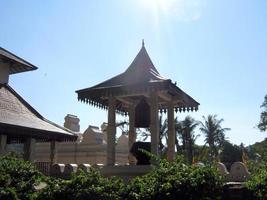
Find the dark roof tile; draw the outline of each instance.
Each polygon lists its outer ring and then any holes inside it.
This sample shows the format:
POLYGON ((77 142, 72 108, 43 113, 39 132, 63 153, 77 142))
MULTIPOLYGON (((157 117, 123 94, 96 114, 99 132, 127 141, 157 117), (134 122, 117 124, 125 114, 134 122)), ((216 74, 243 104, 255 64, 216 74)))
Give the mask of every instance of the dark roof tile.
POLYGON ((64 141, 64 137, 71 139, 69 138, 75 139, 75 134, 71 131, 52 122, 48 120, 43 117, 32 107, 18 94, 8 85, 0 85, 0 127, 6 126, 10 126, 15 127, 19 130, 20 128, 27 129, 38 130, 42 132, 49 132, 49 135, 45 135, 41 136, 38 133, 38 137, 46 138, 51 136, 50 133, 54 134, 54 136, 58 135, 60 139, 60 136, 64 141))
POLYGON ((27 71, 36 70, 37 68, 37 67, 28 62, 21 58, 17 56, 5 49, 1 47, 0 48, 0 60, 1 58, 3 62, 8 62, 10 65, 10 74, 13 74, 27 71))

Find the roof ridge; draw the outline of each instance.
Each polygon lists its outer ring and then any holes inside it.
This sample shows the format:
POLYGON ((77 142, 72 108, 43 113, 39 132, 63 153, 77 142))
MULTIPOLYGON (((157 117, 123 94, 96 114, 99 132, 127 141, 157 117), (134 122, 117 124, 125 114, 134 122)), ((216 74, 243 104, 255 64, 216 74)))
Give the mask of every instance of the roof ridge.
POLYGON ((42 120, 54 126, 56 126, 56 127, 66 131, 67 132, 68 132, 72 134, 76 135, 75 132, 71 131, 71 130, 57 124, 49 120, 44 117, 34 108, 20 95, 9 85, 7 84, 1 84, 0 86, 2 86, 2 85, 8 90, 17 98, 19 99, 24 106, 28 109, 37 117, 41 120, 42 120))
POLYGON ((3 84, 4 86, 5 87, 21 101, 29 110, 39 118, 43 120, 46 119, 34 108, 20 95, 8 84, 3 84))

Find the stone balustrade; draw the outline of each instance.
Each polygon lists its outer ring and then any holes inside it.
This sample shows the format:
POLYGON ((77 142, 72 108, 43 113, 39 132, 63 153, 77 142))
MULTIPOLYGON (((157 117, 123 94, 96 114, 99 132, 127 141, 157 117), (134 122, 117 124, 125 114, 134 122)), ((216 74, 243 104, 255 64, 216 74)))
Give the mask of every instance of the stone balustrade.
POLYGON ((58 178, 63 178, 64 168, 65 170, 65 164, 56 164, 52 165, 52 166, 50 170, 50 175, 58 178))
MULTIPOLYGON (((50 172, 51 176, 62 178, 66 178, 65 179, 69 178, 71 173, 77 173, 80 169, 86 172, 89 172, 90 168, 93 168, 98 170, 105 176, 110 175, 108 174, 120 176, 122 172, 124 176, 126 176, 128 171, 130 177, 135 169, 137 171, 136 172, 133 177, 137 175, 139 173, 141 173, 140 170, 142 171, 140 167, 132 166, 131 169, 127 165, 121 166, 115 166, 117 165, 110 167, 103 165, 105 164, 98 163, 100 164, 89 165, 91 164, 79 164, 81 165, 73 164, 56 164, 52 165, 50 172)), ((219 162, 215 165, 218 169, 220 174, 224 177, 224 181, 227 182, 244 182, 250 178, 250 174, 245 164, 241 162, 235 162, 231 167, 229 172, 224 164, 220 162, 219 162)), ((202 163, 198 163, 197 166, 202 167, 205 165, 202 163)), ((144 173, 148 173, 150 170, 146 169, 144 173)), ((148 168, 151 169, 153 168, 148 168)))
POLYGON ((89 164, 80 164, 78 167, 78 171, 79 169, 85 172, 89 172, 89 171, 91 167, 91 165, 89 164))

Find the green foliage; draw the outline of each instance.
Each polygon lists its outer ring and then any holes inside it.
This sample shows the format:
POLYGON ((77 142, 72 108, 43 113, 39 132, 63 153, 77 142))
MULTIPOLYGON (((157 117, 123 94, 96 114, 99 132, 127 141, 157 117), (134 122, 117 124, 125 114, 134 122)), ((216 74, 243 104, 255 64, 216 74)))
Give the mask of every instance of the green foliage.
POLYGON ((250 190, 253 195, 253 199, 264 200, 266 200, 267 198, 267 164, 264 165, 266 166, 263 166, 255 171, 257 173, 253 173, 251 178, 246 184, 247 188, 250 190))
POLYGON ((225 120, 221 119, 217 119, 217 115, 208 115, 206 119, 203 115, 203 118, 204 122, 200 122, 200 130, 205 136, 205 143, 209 145, 210 149, 209 147, 210 152, 209 155, 211 161, 215 159, 217 159, 219 150, 222 146, 222 145, 225 140, 225 132, 231 130, 228 128, 222 128, 221 124, 225 120))
POLYGON ((46 186, 44 189, 37 192, 34 199, 37 200, 52 200, 61 199, 61 196, 64 197, 64 192, 66 185, 68 182, 68 181, 56 178, 55 178, 50 177, 46 179, 47 188, 46 186))
MULTIPOLYGON (((193 160, 194 152, 194 148, 196 140, 199 136, 200 135, 195 135, 195 133, 194 131, 199 124, 195 119, 189 116, 185 116, 187 117, 182 121, 178 121, 176 117, 175 122, 175 126, 176 134, 182 142, 182 146, 179 150, 179 148, 177 148, 177 151, 184 153, 187 159, 188 164, 192 164, 193 160)), ((175 139, 178 141, 178 138, 175 139)))
POLYGON ((60 199, 69 200, 75 199, 80 200, 88 199, 93 200, 152 200, 163 199, 170 200, 179 198, 184 199, 196 199, 200 200, 217 199, 221 198, 222 184, 221 179, 216 170, 211 167, 198 167, 185 165, 181 159, 177 159, 174 163, 170 163, 165 160, 160 160, 156 157, 152 156, 154 160, 158 160, 159 165, 149 173, 141 177, 137 177, 133 179, 126 184, 122 182, 120 178, 103 178, 98 171, 93 169, 86 173, 82 171, 72 175, 71 180, 65 180, 46 177, 46 178, 29 163, 9 156, 0 158, 0 169, 1 173, 0 180, 0 199, 15 200, 19 199, 44 200, 56 200, 60 199), (40 181, 45 182, 47 186, 39 191, 35 191, 33 186, 39 183, 40 181))
POLYGON ((222 152, 220 154, 220 161, 224 163, 227 167, 229 169, 231 165, 235 162, 239 162, 238 161, 242 162, 242 148, 240 146, 231 144, 230 142, 226 141, 224 141, 223 144, 222 148, 223 148, 222 152))
POLYGON ((123 184, 121 180, 117 178, 113 178, 109 179, 102 177, 97 170, 91 169, 88 173, 81 171, 77 174, 73 174, 71 179, 66 181, 67 180, 58 180, 54 179, 49 182, 49 187, 45 188, 44 190, 40 192, 37 199, 44 200, 58 200, 56 199, 73 200, 73 199, 80 200, 86 199, 95 200, 115 200, 119 199, 120 190, 123 188, 123 184))
POLYGON ((173 163, 169 163, 163 160, 160 164, 155 170, 148 174, 142 177, 138 177, 132 180, 126 187, 123 191, 122 195, 122 199, 133 200, 154 200, 161 199, 170 200, 179 198, 180 199, 220 199, 221 195, 222 184, 221 179, 216 170, 210 167, 204 167, 188 166, 179 161, 173 163))
POLYGON ((260 121, 258 125, 258 128, 262 131, 266 131, 267 129, 267 95, 265 95, 264 101, 262 105, 261 106, 264 110, 261 112, 260 121))
POLYGON ((5 188, 1 188, 0 186, 0 199, 11 200, 19 200, 19 199, 16 192, 14 188, 9 187, 5 188))
POLYGON ((42 178, 44 178, 43 176, 31 163, 18 159, 13 155, 14 156, 11 155, 7 156, 0 157, 0 199, 31 199, 31 198, 35 192, 33 186, 39 183, 42 178))
POLYGON ((264 141, 260 142, 258 142, 250 146, 249 147, 249 157, 253 159, 254 160, 263 160, 267 161, 267 137, 264 141))

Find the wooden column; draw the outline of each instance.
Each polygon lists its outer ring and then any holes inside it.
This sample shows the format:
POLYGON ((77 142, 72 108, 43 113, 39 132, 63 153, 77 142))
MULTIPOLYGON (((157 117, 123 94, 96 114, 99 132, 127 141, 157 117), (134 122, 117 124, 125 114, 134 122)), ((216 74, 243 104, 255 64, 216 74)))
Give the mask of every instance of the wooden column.
POLYGON ((109 100, 108 117, 107 137, 107 165, 111 166, 114 165, 115 165, 115 144, 116 128, 115 119, 116 121, 116 116, 115 112, 116 108, 116 100, 114 97, 110 97, 109 100))
POLYGON ((7 139, 7 135, 0 135, 0 156, 3 156, 6 152, 7 139))
POLYGON ((134 105, 130 108, 129 113, 129 135, 128 140, 129 154, 128 158, 129 160, 129 164, 131 165, 135 165, 136 159, 135 161, 135 157, 130 153, 130 150, 132 146, 136 140, 136 136, 135 121, 135 109, 134 105))
POLYGON ((24 143, 24 159, 28 161, 32 162, 34 161, 35 147, 36 140, 33 138, 26 138, 25 142, 24 143))
POLYGON ((158 98, 156 93, 154 91, 150 96, 150 122, 151 140, 151 153, 157 156, 158 156, 159 136, 159 125, 158 108, 158 98))
POLYGON ((52 166, 54 164, 57 163, 57 147, 58 145, 56 141, 51 141, 50 144, 50 160, 52 166))
POLYGON ((170 102, 168 105, 168 139, 167 143, 168 147, 167 158, 168 161, 173 161, 175 156, 175 134, 174 117, 174 108, 172 103, 170 102))

